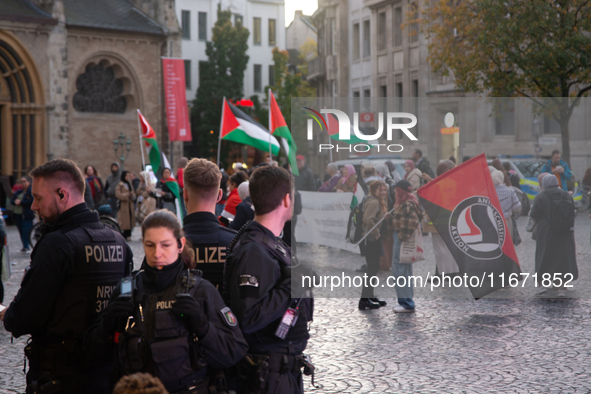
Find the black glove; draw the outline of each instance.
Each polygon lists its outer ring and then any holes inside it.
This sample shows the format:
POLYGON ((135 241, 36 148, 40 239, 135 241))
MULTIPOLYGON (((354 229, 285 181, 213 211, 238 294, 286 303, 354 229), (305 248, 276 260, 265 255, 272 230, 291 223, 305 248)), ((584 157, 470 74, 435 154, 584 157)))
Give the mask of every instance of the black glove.
POLYGON ((193 297, 186 296, 184 297, 179 297, 173 306, 172 311, 175 315, 184 319, 187 323, 190 330, 198 337, 204 336, 207 332, 209 327, 207 319, 200 305, 193 297))
POLYGON ((103 321, 106 329, 110 332, 114 332, 116 327, 117 322, 126 320, 129 316, 133 315, 133 304, 129 298, 124 298, 118 297, 117 299, 109 301, 108 305, 104 312, 103 321))

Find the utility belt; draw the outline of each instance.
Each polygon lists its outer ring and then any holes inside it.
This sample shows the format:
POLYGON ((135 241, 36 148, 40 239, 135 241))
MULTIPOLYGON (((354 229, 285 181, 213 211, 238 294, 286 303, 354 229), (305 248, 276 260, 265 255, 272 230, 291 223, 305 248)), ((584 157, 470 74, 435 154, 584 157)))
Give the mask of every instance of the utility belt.
POLYGON ((173 392, 170 394, 211 394, 216 393, 215 389, 212 391, 208 384, 209 380, 207 379, 183 390, 173 392))
POLYGON ((84 365, 84 356, 82 348, 78 340, 67 339, 60 342, 40 343, 31 340, 25 347, 25 356, 29 361, 31 368, 38 369, 42 371, 71 370, 80 370, 84 365))
POLYGON ((69 375, 79 373, 84 369, 84 361, 82 348, 78 341, 69 339, 60 342, 39 344, 35 342, 29 341, 25 347, 25 360, 24 371, 26 374, 26 361, 28 358, 31 370, 39 371, 35 375, 36 380, 33 380, 27 385, 26 394, 47 394, 58 393, 62 391, 62 386, 60 378, 69 375))
POLYGON ((314 366, 311 362, 309 356, 303 354, 295 354, 297 355, 276 353, 266 354, 253 354, 247 353, 238 365, 238 375, 247 382, 249 392, 256 393, 264 391, 269 374, 273 373, 282 375, 287 373, 302 374, 303 367, 303 375, 312 375, 312 383, 314 386, 314 366))

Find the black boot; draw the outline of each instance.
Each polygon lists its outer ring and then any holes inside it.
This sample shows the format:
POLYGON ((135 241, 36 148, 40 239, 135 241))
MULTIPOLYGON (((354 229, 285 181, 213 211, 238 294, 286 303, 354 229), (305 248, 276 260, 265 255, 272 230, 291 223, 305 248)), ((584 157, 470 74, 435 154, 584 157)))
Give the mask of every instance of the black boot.
POLYGON ((387 302, 379 299, 375 297, 371 298, 369 298, 369 300, 375 303, 379 304, 380 307, 386 306, 387 304, 387 302))
POLYGON ((361 298, 358 306, 359 310, 377 309, 381 305, 372 301, 368 298, 361 298))

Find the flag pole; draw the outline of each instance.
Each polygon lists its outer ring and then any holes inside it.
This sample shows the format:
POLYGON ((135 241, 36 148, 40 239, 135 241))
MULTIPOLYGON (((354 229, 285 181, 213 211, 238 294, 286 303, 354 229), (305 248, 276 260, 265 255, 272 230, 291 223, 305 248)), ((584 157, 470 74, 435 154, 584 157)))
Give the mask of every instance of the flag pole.
POLYGON ((269 94, 269 124, 268 122, 269 130, 269 152, 270 162, 272 162, 272 147, 271 143, 272 133, 272 115, 271 106, 272 108, 271 102, 272 104, 271 98, 272 94, 272 90, 269 88, 268 92, 269 94))
POLYGON ((148 186, 148 183, 145 170, 146 170, 145 159, 144 152, 144 148, 142 138, 142 129, 141 125, 140 118, 141 113, 139 109, 137 109, 138 115, 138 123, 139 139, 141 155, 142 159, 142 163, 144 174, 144 179, 146 187, 148 186))
POLYGON ((226 99, 224 95, 222 107, 222 114, 220 123, 219 138, 218 145, 217 158, 217 162, 219 168, 221 164, 220 159, 221 151, 222 129, 224 117, 226 99))

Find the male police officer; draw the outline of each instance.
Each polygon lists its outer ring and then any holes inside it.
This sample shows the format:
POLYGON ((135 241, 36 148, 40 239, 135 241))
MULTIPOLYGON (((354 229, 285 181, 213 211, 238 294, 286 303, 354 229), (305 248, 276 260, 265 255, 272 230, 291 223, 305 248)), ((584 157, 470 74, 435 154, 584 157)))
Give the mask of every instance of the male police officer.
POLYGON ((129 274, 133 255, 121 235, 100 223, 98 214, 90 212, 84 201, 85 182, 81 172, 73 161, 57 158, 34 169, 30 174, 33 178, 32 194, 34 198, 32 209, 38 212, 41 219, 49 226, 33 250, 31 265, 24 277, 20 289, 13 302, 0 316, 4 322, 5 328, 16 337, 30 333, 33 341, 24 349, 30 366, 27 376, 27 393, 106 393, 110 365, 93 365, 91 361, 85 362, 82 352, 82 342, 85 332, 105 307, 115 286, 123 276, 129 274))
POLYGON ((226 259, 226 248, 236 234, 234 230, 220 226, 215 213, 216 204, 221 198, 223 193, 219 186, 222 174, 216 165, 208 160, 195 158, 191 160, 184 170, 184 200, 188 215, 183 220, 185 235, 194 247, 195 253, 196 268, 203 272, 203 277, 211 282, 221 293, 222 289, 224 263, 226 259))
POLYGON ((312 318, 312 300, 291 297, 292 283, 290 270, 291 262, 291 250, 279 238, 285 223, 292 217, 292 199, 293 192, 291 176, 286 170, 271 165, 256 169, 250 179, 250 196, 255 209, 255 218, 237 236, 226 264, 225 280, 228 286, 225 290, 226 302, 236 314, 245 337, 249 345, 249 353, 239 365, 239 377, 243 381, 237 386, 249 393, 304 393, 301 369, 306 365, 302 353, 306 347, 309 336, 307 324, 312 318))

